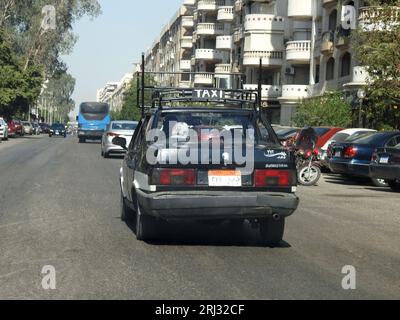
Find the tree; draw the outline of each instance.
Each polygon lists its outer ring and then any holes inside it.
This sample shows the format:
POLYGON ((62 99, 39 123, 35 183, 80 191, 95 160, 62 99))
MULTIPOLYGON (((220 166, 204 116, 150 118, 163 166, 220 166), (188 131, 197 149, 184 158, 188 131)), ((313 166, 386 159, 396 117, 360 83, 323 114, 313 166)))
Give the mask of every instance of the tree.
POLYGON ((40 94, 43 78, 42 73, 40 68, 34 66, 30 66, 25 70, 22 69, 10 47, 3 39, 2 33, 0 31, 0 114, 8 118, 17 113, 26 113, 32 103, 34 103, 40 94))
POLYGON ((294 119, 294 124, 299 127, 310 126, 325 126, 342 127, 344 128, 350 126, 352 122, 352 114, 351 103, 345 99, 342 93, 336 92, 332 93, 326 93, 325 95, 304 100, 297 108, 294 119))
POLYGON ((368 3, 372 6, 366 10, 363 17, 366 23, 359 28, 353 35, 354 41, 354 47, 357 59, 360 61, 361 65, 366 66, 369 73, 368 85, 366 89, 367 96, 366 107, 364 111, 366 118, 370 121, 371 125, 379 129, 387 127, 400 128, 400 116, 399 112, 400 100, 400 9, 400 0, 386 0, 384 1, 372 0, 368 3))
MULTIPOLYGON (((140 107, 137 103, 137 89, 138 85, 136 76, 131 81, 131 82, 127 91, 125 92, 123 100, 122 108, 120 112, 113 112, 111 117, 115 120, 135 120, 137 121, 141 119, 141 112, 140 107)), ((151 86, 156 84, 152 76, 146 75, 145 78, 145 86, 151 86)), ((151 92, 146 91, 145 94, 145 102, 146 106, 151 105, 152 99, 151 92)))

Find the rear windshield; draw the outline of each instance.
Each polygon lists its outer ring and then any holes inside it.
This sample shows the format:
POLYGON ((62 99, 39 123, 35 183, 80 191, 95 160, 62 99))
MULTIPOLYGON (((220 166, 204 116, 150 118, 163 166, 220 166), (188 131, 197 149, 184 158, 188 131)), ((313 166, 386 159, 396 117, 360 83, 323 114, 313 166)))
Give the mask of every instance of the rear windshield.
POLYGON ((55 124, 50 128, 57 130, 65 130, 65 126, 61 124, 55 124))
POLYGON ((344 142, 350 135, 346 133, 337 133, 332 139, 333 141, 338 142, 344 142))
POLYGON ((212 112, 169 112, 161 115, 158 121, 157 129, 162 130, 167 137, 183 135, 187 136, 191 129, 194 131, 200 141, 207 140, 214 137, 212 131, 218 130, 221 134, 230 133, 232 138, 236 136, 241 136, 244 143, 247 138, 253 141, 255 139, 262 143, 276 143, 275 138, 269 134, 271 128, 267 129, 261 122, 254 119, 253 114, 249 113, 212 112))
POLYGON ((98 121, 102 120, 106 117, 109 112, 109 107, 107 104, 95 103, 83 103, 80 108, 80 111, 83 117, 87 120, 98 120, 98 121))
POLYGON ((115 130, 135 130, 137 126, 137 123, 113 123, 112 125, 112 129, 115 130))
POLYGON ((315 130, 316 134, 318 137, 322 137, 325 134, 331 129, 327 128, 312 128, 315 130))
POLYGON ((379 133, 374 133, 370 134, 365 134, 360 137, 356 139, 351 141, 352 142, 359 144, 374 144, 379 140, 382 138, 383 134, 379 133))

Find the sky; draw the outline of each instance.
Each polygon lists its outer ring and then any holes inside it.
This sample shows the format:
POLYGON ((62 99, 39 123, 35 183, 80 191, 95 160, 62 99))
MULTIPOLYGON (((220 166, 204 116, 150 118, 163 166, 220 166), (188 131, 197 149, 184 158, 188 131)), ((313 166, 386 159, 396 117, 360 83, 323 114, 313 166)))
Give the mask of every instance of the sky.
POLYGON ((74 26, 74 32, 79 38, 71 55, 63 57, 69 68, 69 73, 76 78, 76 85, 73 97, 77 105, 84 101, 95 101, 97 89, 102 88, 107 83, 121 80, 124 75, 133 71, 133 63, 140 61, 142 52, 150 48, 163 27, 167 24, 178 10, 184 0, 149 0, 145 1, 133 0, 98 0, 102 7, 102 15, 95 19, 83 18, 74 26))

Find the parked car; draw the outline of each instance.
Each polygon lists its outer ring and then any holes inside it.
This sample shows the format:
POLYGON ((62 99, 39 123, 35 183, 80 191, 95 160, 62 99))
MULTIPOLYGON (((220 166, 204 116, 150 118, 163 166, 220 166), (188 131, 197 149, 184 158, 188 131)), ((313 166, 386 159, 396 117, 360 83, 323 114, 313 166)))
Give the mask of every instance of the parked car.
POLYGON ((46 123, 39 123, 40 129, 41 127, 41 132, 45 134, 49 134, 50 132, 50 126, 46 123))
POLYGON ((24 134, 29 135, 33 135, 34 130, 32 125, 31 123, 27 121, 23 121, 22 124, 24 132, 24 134))
POLYGON ((320 150, 320 158, 324 166, 328 166, 329 156, 331 153, 331 149, 334 143, 350 142, 351 140, 355 140, 363 135, 367 133, 374 133, 377 131, 376 130, 361 128, 352 128, 350 129, 345 129, 336 133, 335 135, 330 138, 320 150))
POLYGON ((10 123, 15 129, 15 134, 19 136, 24 136, 25 134, 24 127, 23 129, 22 121, 18 120, 11 120, 8 124, 10 128, 10 123))
POLYGON ((50 128, 49 137, 54 137, 52 136, 58 137, 62 137, 66 138, 67 134, 66 132, 66 128, 64 124, 53 124, 50 128))
POLYGON ((119 146, 113 144, 112 141, 115 137, 122 137, 126 139, 126 144, 129 145, 131 141, 133 135, 138 124, 138 122, 132 121, 114 121, 107 125, 106 130, 102 137, 101 146, 101 155, 107 159, 111 154, 122 154, 126 152, 126 150, 119 146))
POLYGON ((15 138, 17 134, 16 131, 17 133, 14 121, 9 121, 7 122, 8 128, 8 136, 11 138, 15 138))
POLYGON ((316 147, 319 149, 323 148, 328 141, 337 133, 343 130, 345 128, 325 127, 313 127, 318 137, 318 139, 316 147))
POLYGON ((283 145, 285 146, 289 146, 291 141, 301 129, 300 128, 290 127, 274 127, 274 130, 278 137, 278 138, 283 145))
MULTIPOLYGON (((345 174, 350 176, 363 177, 369 177, 369 169, 372 157, 376 149, 394 147, 400 143, 400 132, 391 132, 367 133, 361 136, 361 137, 350 142, 337 143, 332 146, 332 157, 329 161, 329 166, 332 172, 335 173, 345 174)), ((382 179, 373 178, 372 181, 376 186, 387 186, 387 182, 382 179)))
MULTIPOLYGON (((272 127, 260 117, 256 109, 237 108, 228 106, 212 108, 200 107, 174 107, 154 108, 140 121, 129 147, 125 138, 115 137, 112 142, 128 150, 121 169, 121 217, 124 221, 132 211, 136 211, 136 235, 138 240, 148 240, 153 238, 157 219, 171 222, 177 219, 187 219, 192 221, 215 222, 229 221, 231 224, 240 226, 246 219, 259 231, 264 244, 270 246, 278 245, 283 237, 285 221, 297 208, 299 200, 295 193, 297 183, 295 161, 292 153, 282 147, 272 127), (218 161, 210 161, 210 155, 202 153, 199 141, 203 141, 209 135, 204 131, 213 129, 230 131, 230 127, 241 127, 242 134, 252 141, 254 157, 254 170, 249 174, 242 174, 243 165, 239 165, 232 150, 222 153, 218 150, 218 161), (186 154, 190 146, 202 160, 199 164, 172 160, 177 153, 186 154), (153 145, 147 142, 149 130, 157 131, 171 141, 166 144, 156 139, 153 145), (188 133, 197 135, 197 141, 191 144, 188 133), (156 155, 156 161, 150 163, 146 155, 156 155)), ((241 140, 239 147, 244 148, 241 140)))
POLYGON ((374 179, 383 179, 388 182, 389 185, 393 191, 400 192, 400 144, 392 148, 380 148, 373 154, 371 163, 370 168, 370 177, 374 179))
POLYGON ((8 140, 8 126, 6 122, 5 122, 3 118, 0 118, 0 141, 3 140, 5 141, 8 140))

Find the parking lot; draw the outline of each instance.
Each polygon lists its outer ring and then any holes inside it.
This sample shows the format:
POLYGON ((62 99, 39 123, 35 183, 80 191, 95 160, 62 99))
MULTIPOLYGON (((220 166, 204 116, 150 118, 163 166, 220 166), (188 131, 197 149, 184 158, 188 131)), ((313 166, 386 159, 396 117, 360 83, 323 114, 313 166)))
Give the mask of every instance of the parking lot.
POLYGON ((133 224, 123 224, 119 218, 119 197, 118 176, 121 159, 102 159, 99 143, 78 144, 75 138, 53 139, 43 136, 16 139, 0 145, 0 256, 0 298, 89 299, 115 298, 126 299, 277 299, 323 299, 400 298, 400 277, 397 272, 400 261, 400 234, 399 195, 387 189, 378 189, 361 181, 355 182, 343 180, 339 176, 325 175, 317 187, 299 187, 300 206, 296 213, 288 219, 284 241, 279 248, 266 248, 261 245, 258 232, 248 225, 233 231, 229 225, 215 226, 191 223, 181 223, 164 228, 159 240, 151 243, 138 242, 135 237, 133 224), (57 290, 46 291, 41 288, 41 271, 44 265, 53 265, 57 272, 57 290), (354 266, 357 272, 357 289, 347 291, 342 288, 342 268, 347 265, 354 266))

